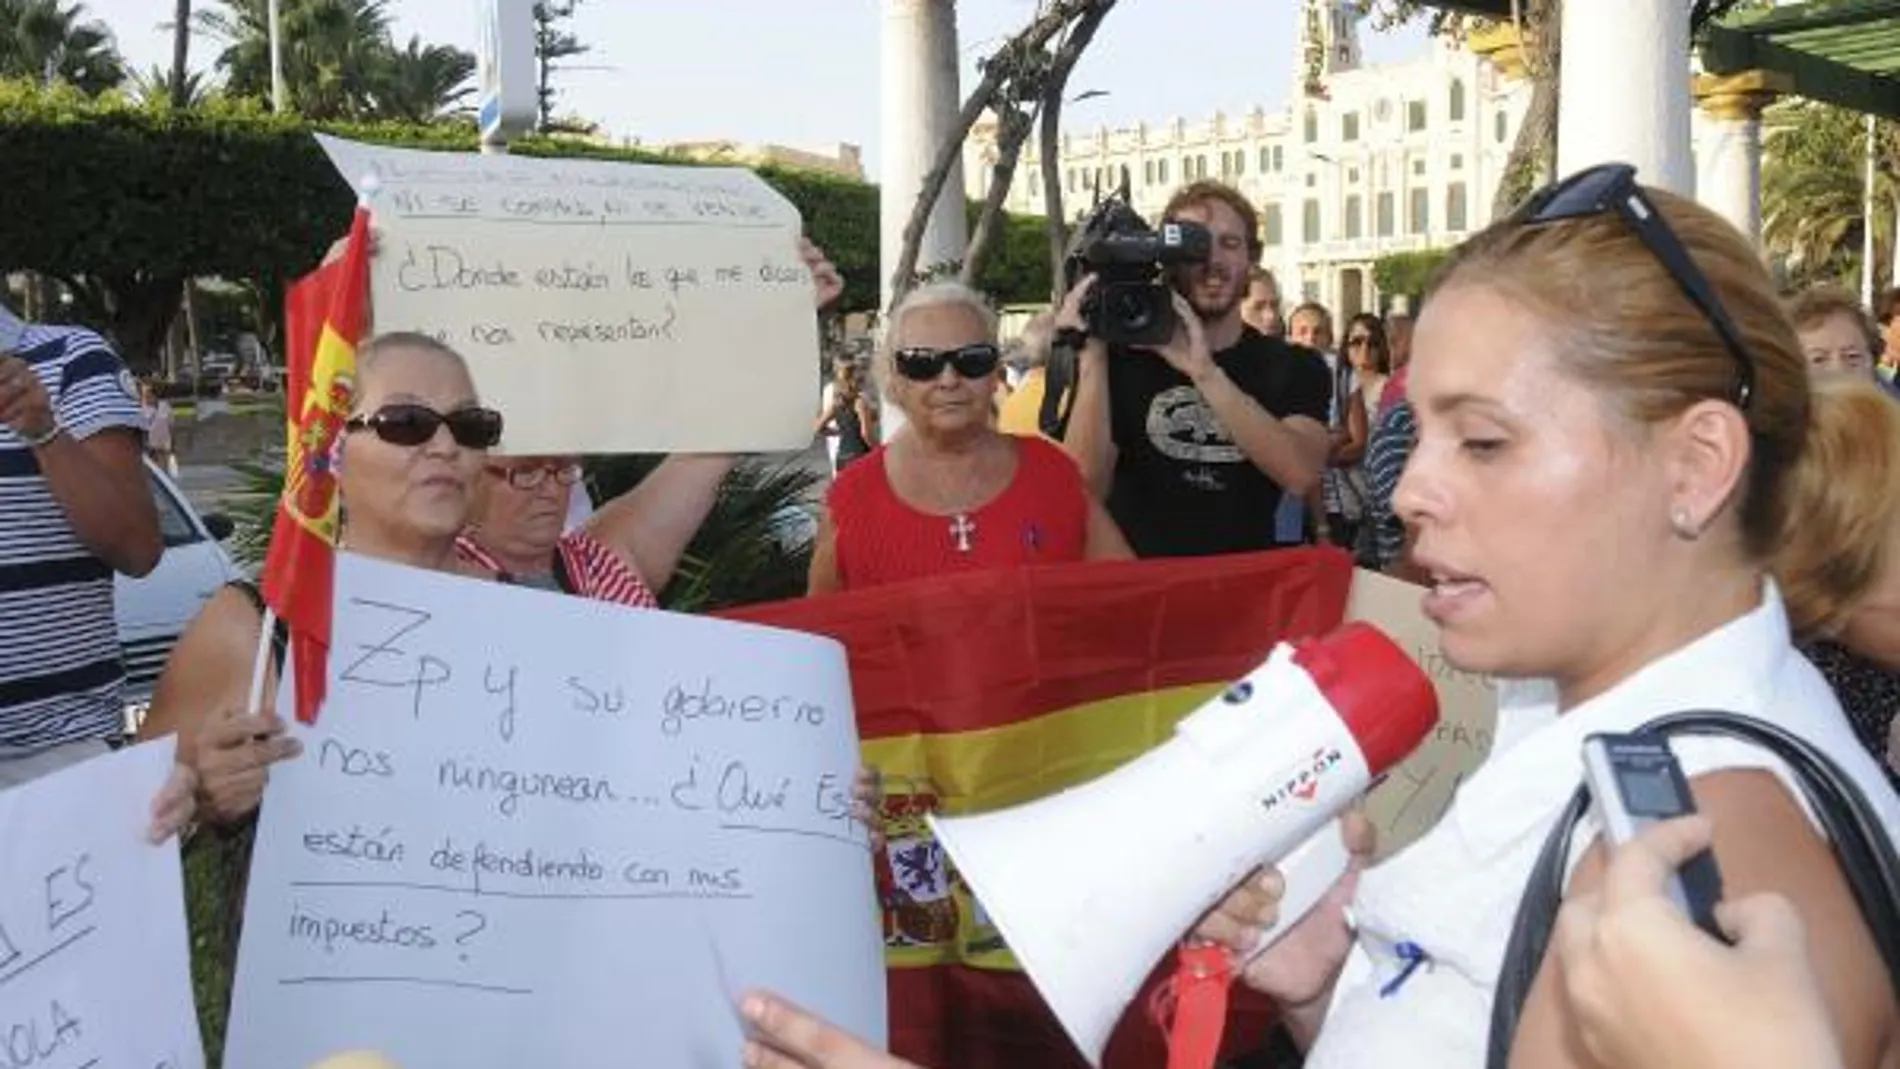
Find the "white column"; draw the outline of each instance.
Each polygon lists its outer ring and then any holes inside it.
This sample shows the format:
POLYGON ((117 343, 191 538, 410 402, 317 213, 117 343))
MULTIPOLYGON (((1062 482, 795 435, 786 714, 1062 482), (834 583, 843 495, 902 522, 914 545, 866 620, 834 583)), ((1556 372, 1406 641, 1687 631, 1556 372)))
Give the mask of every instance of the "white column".
MULTIPOLYGON (((891 274, 901 253, 903 230, 942 142, 954 130, 961 107, 955 0, 884 0, 881 69, 880 207, 882 292, 888 307, 891 274)), ((925 231, 917 263, 918 271, 963 258, 967 244, 961 150, 925 231)))
MULTIPOLYGON (((880 306, 888 311, 892 296, 891 278, 901 254, 904 229, 943 140, 954 130, 962 105, 954 0, 882 0, 880 171, 880 306)), ((924 232, 916 265, 919 271, 962 259, 967 247, 963 174, 960 150, 924 232)), ((887 395, 880 414, 882 436, 887 442, 904 422, 900 411, 887 395)))
POLYGON ((1701 202, 1721 214, 1754 243, 1761 243, 1761 140, 1760 117, 1764 108, 1778 95, 1792 88, 1787 76, 1765 71, 1749 71, 1729 76, 1703 76, 1695 79, 1695 95, 1702 114, 1703 148, 1698 191, 1701 202))
POLYGON ((1589 0, 1564 4, 1562 21, 1562 74, 1559 110, 1558 169, 1560 177, 1606 161, 1635 164, 1642 183, 1693 196, 1695 181, 1690 122, 1689 5, 1679 0, 1589 0))

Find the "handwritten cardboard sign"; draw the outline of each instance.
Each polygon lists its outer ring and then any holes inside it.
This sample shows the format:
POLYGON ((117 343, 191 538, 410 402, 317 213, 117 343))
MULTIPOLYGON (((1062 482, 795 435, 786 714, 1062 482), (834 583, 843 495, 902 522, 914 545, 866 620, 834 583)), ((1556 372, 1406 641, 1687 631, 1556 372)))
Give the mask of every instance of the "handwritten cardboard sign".
POLYGON ((885 1033, 884 981, 867 834, 848 814, 858 751, 844 650, 829 639, 744 624, 621 607, 408 569, 344 554, 339 561, 329 697, 315 726, 295 726, 305 753, 274 770, 262 809, 244 922, 227 1063, 236 1066, 303 1066, 341 1050, 372 1049, 405 1066, 598 1068, 735 1064, 743 1039, 733 1000, 741 988, 769 987, 873 1039, 885 1033))
POLYGON ((1402 849, 1431 829, 1449 805, 1456 786, 1486 758, 1491 746, 1496 718, 1496 693, 1492 679, 1455 669, 1439 652, 1437 628, 1421 612, 1422 588, 1366 569, 1358 569, 1349 597, 1347 617, 1375 624, 1402 646, 1431 678, 1440 702, 1440 721, 1432 737, 1368 796, 1367 812, 1379 830, 1378 856, 1384 858, 1402 849))
POLYGON ((604 161, 440 153, 371 146, 320 135, 317 140, 352 186, 373 174, 380 186, 370 206, 380 238, 371 276, 376 329, 418 330, 436 336, 468 358, 480 394, 505 415, 504 449, 517 454, 660 451, 770 451, 801 448, 808 443, 819 356, 813 280, 796 252, 802 222, 795 207, 755 174, 744 169, 639 165, 604 161))
POLYGON ((204 1063, 191 989, 180 862, 176 841, 153 847, 145 839, 150 803, 173 764, 173 741, 169 738, 97 758, 0 794, 0 1066, 75 1069, 91 1066, 137 1069, 199 1069, 204 1063))

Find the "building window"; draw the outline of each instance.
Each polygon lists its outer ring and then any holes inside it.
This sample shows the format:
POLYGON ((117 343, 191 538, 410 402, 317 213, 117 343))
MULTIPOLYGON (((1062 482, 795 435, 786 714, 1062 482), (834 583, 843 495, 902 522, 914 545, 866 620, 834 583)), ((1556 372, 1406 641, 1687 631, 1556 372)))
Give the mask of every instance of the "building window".
POLYGON ((1258 164, 1260 173, 1268 173, 1272 170, 1270 152, 1269 148, 1262 146, 1259 150, 1258 164))
POLYGON ((1465 86, 1461 79, 1453 79, 1450 88, 1448 106, 1448 119, 1452 122, 1461 122, 1465 119, 1466 96, 1465 86))
POLYGON ((1245 160, 1246 156, 1243 150, 1235 150, 1231 153, 1233 164, 1233 174, 1237 177, 1245 174, 1245 160))
POLYGON ((1448 185, 1446 197, 1446 216, 1445 225, 1447 230, 1453 232, 1463 232, 1467 225, 1467 206, 1466 187, 1461 181, 1448 185))
POLYGON ((1159 160, 1157 170, 1159 183, 1165 185, 1170 182, 1170 161, 1165 158, 1159 160))
POLYGON ((1344 237, 1350 240, 1362 237, 1362 200, 1359 195, 1348 196, 1345 203, 1344 237))
POLYGON ((1360 179, 1360 172, 1358 168, 1348 168, 1347 177, 1348 184, 1357 184, 1360 179))
POLYGON ((1149 160, 1144 162, 1144 184, 1148 185, 1152 185, 1156 182, 1155 173, 1155 164, 1153 160, 1149 160))
POLYGON ((1360 115, 1356 112, 1348 112, 1341 117, 1341 137, 1342 141, 1350 142, 1358 140, 1360 131, 1360 115))
POLYGON ((1499 110, 1494 117, 1494 138, 1496 142, 1502 144, 1508 139, 1508 117, 1505 111, 1499 110))
POLYGON ((1273 247, 1281 245, 1283 241, 1283 223, 1280 203, 1271 202, 1262 205, 1262 237, 1263 245, 1273 247))
POLYGON ((1317 199, 1306 199, 1303 204, 1302 233, 1303 241, 1307 244, 1317 244, 1320 240, 1320 205, 1317 199))
POLYGON ((1449 158, 1449 169, 1452 171, 1458 171, 1462 170, 1463 162, 1462 154, 1454 153, 1449 158))
POLYGON ((1420 177, 1424 176, 1426 168, 1424 158, 1418 158, 1413 160, 1412 167, 1412 173, 1414 177, 1420 177))
POLYGON ((1309 171, 1306 175, 1306 186, 1310 189, 1315 188, 1317 184, 1317 177, 1314 173, 1309 171))
POLYGON ((1375 214, 1376 235, 1382 237, 1393 236, 1395 229, 1395 195, 1389 191, 1382 191, 1377 196, 1375 214))
POLYGON ((1429 191, 1424 189, 1413 189, 1410 195, 1410 206, 1409 229, 1411 234, 1425 234, 1429 228, 1429 191))
POLYGON ((1273 160, 1273 170, 1280 173, 1284 168, 1283 146, 1275 145, 1272 150, 1273 160))
POLYGON ((1309 109, 1304 115, 1304 142, 1313 143, 1318 140, 1318 117, 1316 112, 1309 109))
POLYGON ((1199 154, 1196 158, 1196 178, 1201 179, 1207 176, 1207 162, 1205 154, 1199 154))
POLYGON ((1427 106, 1425 101, 1419 100, 1407 102, 1407 131, 1416 132, 1423 131, 1427 124, 1427 106))

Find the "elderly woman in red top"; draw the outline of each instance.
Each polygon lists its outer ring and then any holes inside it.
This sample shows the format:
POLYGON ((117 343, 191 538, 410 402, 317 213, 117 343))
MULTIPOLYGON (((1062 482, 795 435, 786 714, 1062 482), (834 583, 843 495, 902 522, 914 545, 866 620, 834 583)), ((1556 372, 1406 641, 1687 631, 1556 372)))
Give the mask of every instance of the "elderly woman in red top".
POLYGON ((905 426, 885 444, 838 476, 829 494, 812 561, 809 586, 813 595, 962 571, 1133 556, 1111 518, 1085 491, 1078 469, 1063 451, 1046 441, 1003 434, 994 427, 990 413, 1000 352, 995 340, 995 316, 984 296, 959 283, 937 282, 913 290, 892 312, 874 370, 905 417, 905 426))

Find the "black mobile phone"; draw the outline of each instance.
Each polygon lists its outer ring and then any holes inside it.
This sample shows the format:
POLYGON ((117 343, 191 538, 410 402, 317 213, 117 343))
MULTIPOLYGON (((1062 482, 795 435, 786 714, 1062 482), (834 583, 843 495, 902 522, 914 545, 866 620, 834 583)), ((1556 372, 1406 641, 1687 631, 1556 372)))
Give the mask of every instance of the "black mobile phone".
MULTIPOLYGON (((1582 744, 1586 782, 1603 819, 1606 837, 1616 846, 1628 842, 1648 826, 1697 812, 1687 781, 1666 739, 1658 735, 1590 734, 1582 744)), ((1715 919, 1715 908, 1722 898, 1722 877, 1711 849, 1704 849, 1687 861, 1670 880, 1667 892, 1694 924, 1720 941, 1730 942, 1715 919)))

